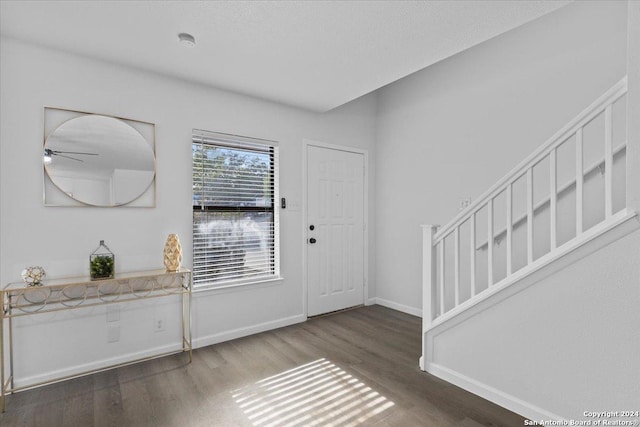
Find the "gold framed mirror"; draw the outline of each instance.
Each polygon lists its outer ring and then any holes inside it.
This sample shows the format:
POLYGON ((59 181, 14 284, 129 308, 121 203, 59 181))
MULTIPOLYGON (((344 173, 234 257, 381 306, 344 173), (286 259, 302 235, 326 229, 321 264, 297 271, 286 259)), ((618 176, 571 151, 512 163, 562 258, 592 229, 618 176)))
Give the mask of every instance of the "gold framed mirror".
POLYGON ((44 180, 44 206, 155 207, 155 174, 156 170, 155 147, 155 125, 151 123, 111 116, 57 108, 44 107, 44 133, 43 158, 44 180))

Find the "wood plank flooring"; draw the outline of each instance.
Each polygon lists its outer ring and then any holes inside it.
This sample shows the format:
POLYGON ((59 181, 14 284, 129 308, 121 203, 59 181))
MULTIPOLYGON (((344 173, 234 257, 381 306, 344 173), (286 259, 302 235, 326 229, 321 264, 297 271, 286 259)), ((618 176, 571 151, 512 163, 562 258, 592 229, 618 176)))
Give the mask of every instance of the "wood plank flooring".
POLYGON ((11 395, 7 399, 7 412, 0 416, 0 426, 253 426, 257 427, 304 426, 464 426, 523 426, 524 418, 419 370, 417 365, 420 354, 421 319, 379 306, 369 306, 312 319, 304 323, 194 350, 192 363, 187 365, 185 355, 170 356, 11 395))

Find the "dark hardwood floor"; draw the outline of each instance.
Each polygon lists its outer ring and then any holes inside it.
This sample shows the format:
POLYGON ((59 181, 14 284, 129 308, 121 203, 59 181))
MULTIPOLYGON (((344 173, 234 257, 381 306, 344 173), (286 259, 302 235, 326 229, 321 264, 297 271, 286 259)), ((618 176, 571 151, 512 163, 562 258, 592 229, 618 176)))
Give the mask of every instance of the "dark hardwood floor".
POLYGON ((185 354, 170 356, 11 395, 7 399, 7 412, 0 416, 0 426, 252 426, 256 427, 350 425, 379 426, 523 426, 524 418, 419 370, 417 365, 420 354, 420 319, 379 306, 369 306, 312 319, 307 322, 195 350, 192 364, 187 364, 185 354))

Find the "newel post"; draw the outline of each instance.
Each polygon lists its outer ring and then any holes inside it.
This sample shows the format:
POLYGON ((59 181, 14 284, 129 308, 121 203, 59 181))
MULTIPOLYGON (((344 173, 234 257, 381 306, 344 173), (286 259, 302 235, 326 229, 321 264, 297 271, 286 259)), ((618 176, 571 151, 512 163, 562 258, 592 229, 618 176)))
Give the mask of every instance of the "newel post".
POLYGON ((435 234, 437 226, 431 225, 422 225, 423 237, 422 262, 422 352, 422 356, 419 363, 421 371, 427 370, 427 351, 426 332, 430 327, 435 314, 435 309, 436 297, 435 292, 436 288, 435 284, 436 272, 435 253, 433 246, 433 238, 435 234))
POLYGON ((626 151, 627 165, 627 175, 626 200, 628 209, 640 213, 640 2, 628 1, 627 44, 627 80, 628 84, 627 101, 627 147, 626 151))

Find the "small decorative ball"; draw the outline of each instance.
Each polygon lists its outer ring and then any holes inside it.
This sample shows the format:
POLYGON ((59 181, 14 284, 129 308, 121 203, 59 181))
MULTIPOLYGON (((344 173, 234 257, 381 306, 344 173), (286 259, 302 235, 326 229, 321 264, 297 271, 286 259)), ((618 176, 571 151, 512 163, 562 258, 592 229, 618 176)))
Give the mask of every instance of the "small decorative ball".
POLYGON ((43 278, 47 275, 43 267, 39 266, 31 266, 33 267, 28 267, 23 270, 21 274, 23 280, 27 286, 41 286, 43 278))

